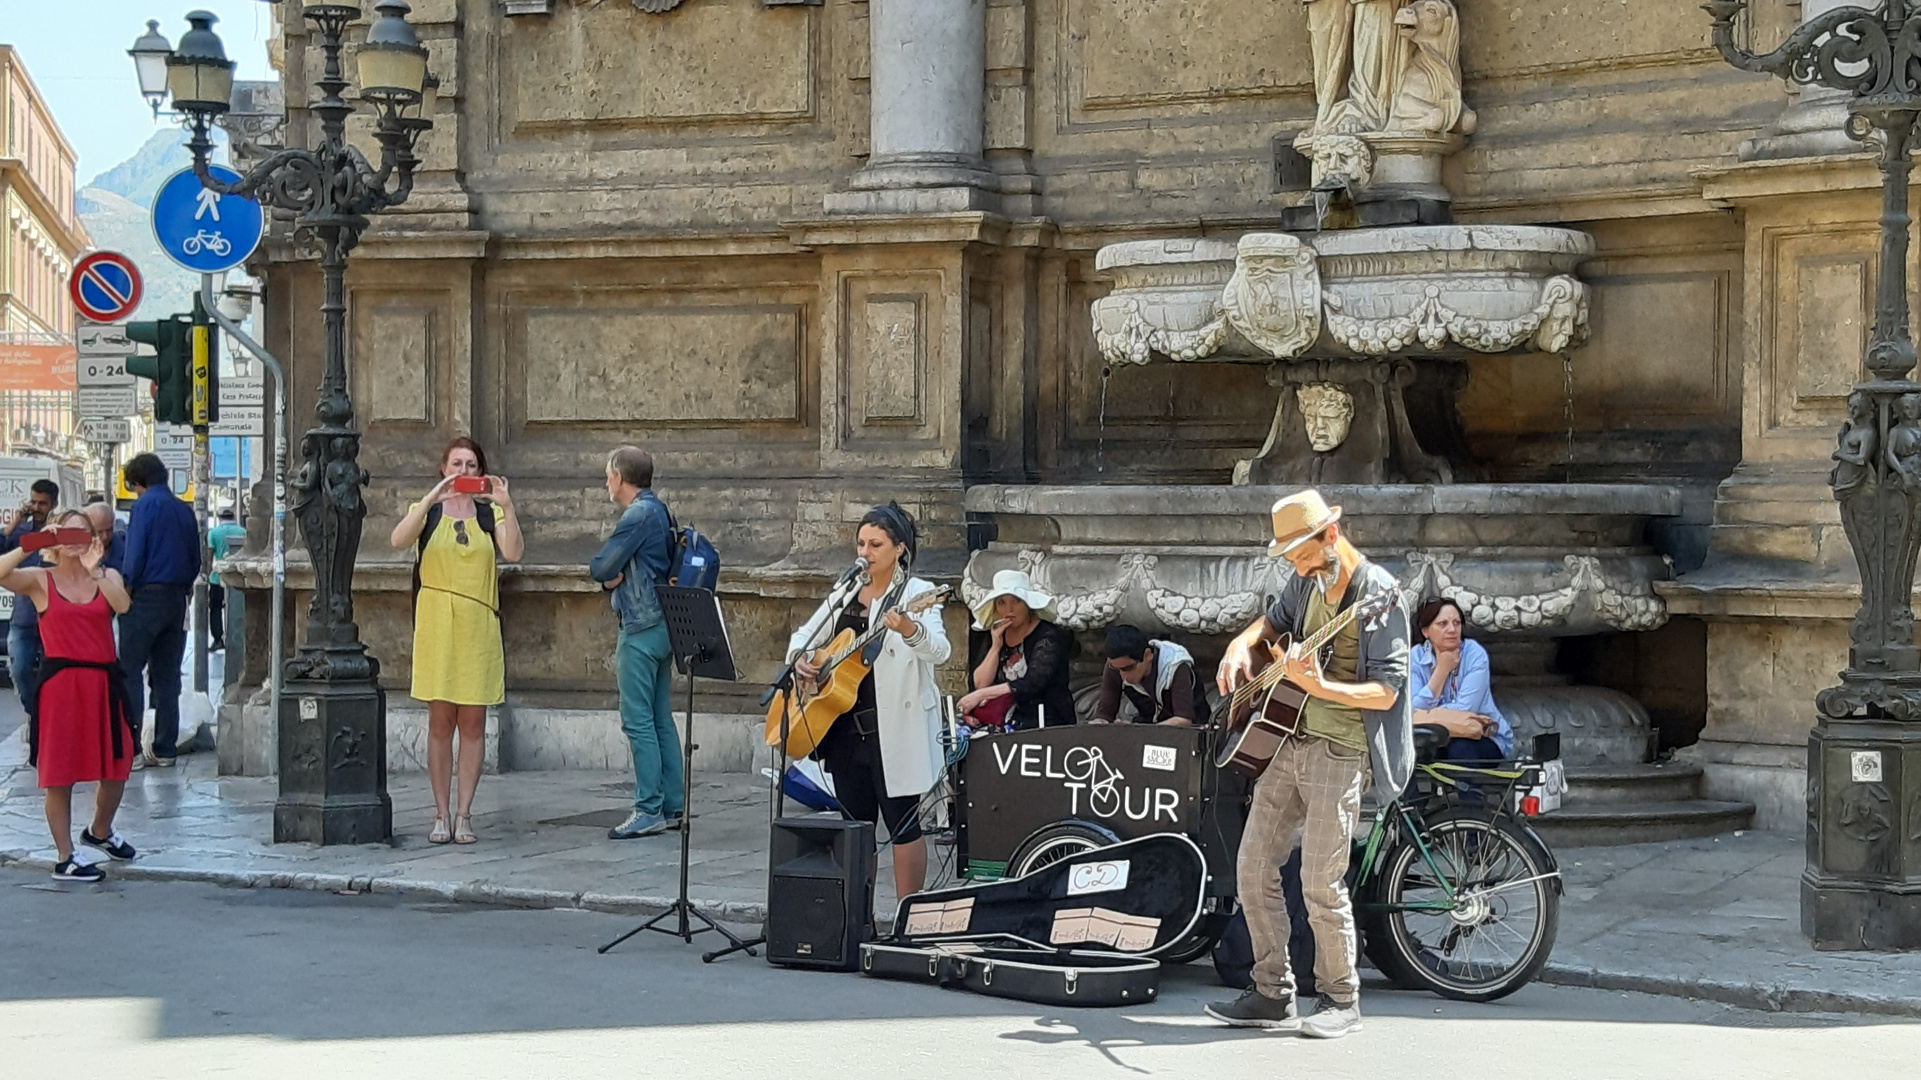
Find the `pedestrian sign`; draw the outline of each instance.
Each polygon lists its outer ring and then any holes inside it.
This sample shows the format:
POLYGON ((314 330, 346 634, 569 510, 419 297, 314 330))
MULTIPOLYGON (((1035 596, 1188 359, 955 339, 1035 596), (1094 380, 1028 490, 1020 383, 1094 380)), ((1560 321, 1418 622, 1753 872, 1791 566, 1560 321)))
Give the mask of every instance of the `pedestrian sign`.
POLYGON ((111 323, 121 320, 139 305, 143 288, 141 276, 133 262, 121 253, 101 251, 86 255, 76 263, 69 282, 70 296, 78 312, 84 319, 99 323, 111 323))
MULTIPOLYGON (((164 183, 153 198, 152 219, 154 233, 163 251, 175 262, 192 271, 205 274, 220 273, 240 266, 261 242, 265 216, 259 203, 246 196, 220 194, 204 187, 192 169, 182 169, 164 183)), ((226 166, 210 165, 209 172, 225 184, 239 182, 241 175, 226 166)))

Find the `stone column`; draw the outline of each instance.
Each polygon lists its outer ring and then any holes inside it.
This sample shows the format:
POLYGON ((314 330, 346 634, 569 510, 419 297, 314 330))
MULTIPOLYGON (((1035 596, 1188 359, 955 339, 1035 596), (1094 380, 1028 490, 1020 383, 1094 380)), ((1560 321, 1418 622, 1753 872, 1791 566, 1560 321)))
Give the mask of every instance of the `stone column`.
MULTIPOLYGON (((1790 87, 1791 102, 1766 135, 1742 142, 1737 155, 1741 161, 1777 160, 1865 152, 1863 146, 1845 134, 1844 127, 1848 115, 1847 92, 1819 86, 1790 87)), ((1801 23, 1843 6, 1867 6, 1859 0, 1801 0, 1801 23)))
POLYGON ((848 191, 830 193, 823 204, 830 213, 932 213, 995 209, 997 185, 982 156, 985 82, 985 0, 870 0, 871 155, 867 166, 851 179, 848 191))

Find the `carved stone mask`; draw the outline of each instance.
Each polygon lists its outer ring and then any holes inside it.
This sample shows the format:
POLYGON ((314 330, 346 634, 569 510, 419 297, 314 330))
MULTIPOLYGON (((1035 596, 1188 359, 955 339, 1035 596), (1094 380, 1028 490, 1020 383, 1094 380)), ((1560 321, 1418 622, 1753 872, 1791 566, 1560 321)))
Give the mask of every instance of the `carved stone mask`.
POLYGON ((1308 440, 1313 450, 1319 453, 1327 453, 1339 447, 1348 435, 1355 410, 1352 397, 1347 391, 1335 384, 1320 383, 1300 386, 1296 392, 1308 440))

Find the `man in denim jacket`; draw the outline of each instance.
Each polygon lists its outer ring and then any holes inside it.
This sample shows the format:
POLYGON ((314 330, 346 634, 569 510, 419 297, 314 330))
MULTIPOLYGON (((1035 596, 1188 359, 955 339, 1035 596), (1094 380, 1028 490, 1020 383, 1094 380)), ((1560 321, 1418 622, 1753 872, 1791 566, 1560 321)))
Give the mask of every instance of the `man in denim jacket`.
POLYGON ((685 809, 681 752, 670 704, 672 661, 669 637, 655 589, 670 574, 671 532, 667 508, 651 489, 654 462, 646 451, 630 445, 617 448, 608 457, 605 486, 614 502, 625 508, 613 533, 589 564, 590 575, 613 593, 613 605, 620 622, 617 668, 622 726, 632 748, 635 778, 634 811, 608 834, 610 839, 634 839, 679 827, 685 809))

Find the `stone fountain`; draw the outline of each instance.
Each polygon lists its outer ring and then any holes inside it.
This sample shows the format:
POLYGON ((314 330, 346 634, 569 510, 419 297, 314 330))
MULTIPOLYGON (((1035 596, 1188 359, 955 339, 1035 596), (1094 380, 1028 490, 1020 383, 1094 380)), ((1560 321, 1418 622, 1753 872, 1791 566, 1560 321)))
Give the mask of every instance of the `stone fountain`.
POLYGON ((1651 584, 1670 570, 1643 539, 1649 519, 1680 513, 1680 490, 1655 484, 1479 484, 1488 471, 1467 453, 1457 401, 1474 354, 1528 353, 1554 365, 1589 336, 1589 291, 1577 273, 1595 249, 1588 235, 1562 228, 1452 223, 1440 165, 1473 131, 1474 117, 1461 100, 1456 16, 1449 0, 1414 0, 1383 26, 1372 25, 1386 5, 1356 6, 1340 50, 1324 49, 1327 26, 1315 30, 1317 118, 1295 143, 1314 163, 1314 191, 1272 229, 1228 240, 1201 238, 1134 241, 1101 248, 1095 264, 1114 284, 1090 314, 1106 364, 1264 363, 1278 399, 1266 442, 1235 467, 1232 486, 972 487, 965 508, 993 526, 995 538, 971 557, 963 590, 976 596, 997 569, 1022 568, 1055 597, 1064 624, 1088 632, 1123 621, 1186 640, 1206 656, 1263 610, 1291 568, 1265 556, 1267 511, 1274 498, 1309 483, 1343 506, 1352 537, 1420 597, 1453 596, 1495 659, 1497 697, 1520 736, 1558 730, 1570 766, 1631 766, 1649 759, 1651 735, 1647 711, 1626 693, 1571 683, 1550 671, 1556 637, 1655 629, 1667 616, 1651 584))

